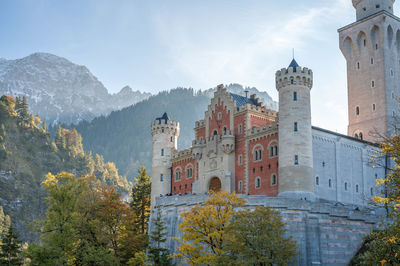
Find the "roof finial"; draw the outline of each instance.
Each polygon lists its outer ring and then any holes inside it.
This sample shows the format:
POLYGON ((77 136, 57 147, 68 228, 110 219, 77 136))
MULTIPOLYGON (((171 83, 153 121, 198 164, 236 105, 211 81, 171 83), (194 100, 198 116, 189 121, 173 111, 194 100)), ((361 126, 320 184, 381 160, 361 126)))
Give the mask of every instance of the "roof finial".
POLYGON ((292 57, 293 61, 295 57, 295 50, 296 49, 292 48, 292 57))

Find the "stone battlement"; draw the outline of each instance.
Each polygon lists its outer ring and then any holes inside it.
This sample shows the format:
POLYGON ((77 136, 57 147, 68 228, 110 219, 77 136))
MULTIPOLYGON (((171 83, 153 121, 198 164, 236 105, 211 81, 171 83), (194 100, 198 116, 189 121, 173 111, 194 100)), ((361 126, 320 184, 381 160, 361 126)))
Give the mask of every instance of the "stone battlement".
POLYGON ((189 157, 193 156, 192 155, 192 148, 187 148, 187 149, 180 151, 176 151, 172 156, 172 160, 175 161, 189 157))
POLYGON ((205 124, 205 120, 198 120, 200 121, 196 121, 195 124, 195 128, 201 128, 207 126, 205 124))
POLYGON ((166 133, 175 135, 179 135, 179 129, 180 125, 179 122, 171 120, 166 120, 160 119, 162 120, 156 120, 152 122, 151 127, 152 136, 156 135, 154 134, 166 133))
POLYGON ((276 87, 278 90, 283 87, 291 85, 300 85, 305 86, 311 89, 313 85, 313 73, 311 69, 304 67, 305 68, 299 67, 291 67, 287 68, 281 68, 283 69, 277 71, 276 74, 276 87), (293 84, 292 82, 293 79, 293 84))
POLYGON ((273 122, 273 123, 266 126, 257 127, 253 127, 253 128, 247 130, 246 136, 250 137, 253 136, 265 133, 269 133, 274 132, 275 134, 278 129, 278 124, 277 122, 273 122))

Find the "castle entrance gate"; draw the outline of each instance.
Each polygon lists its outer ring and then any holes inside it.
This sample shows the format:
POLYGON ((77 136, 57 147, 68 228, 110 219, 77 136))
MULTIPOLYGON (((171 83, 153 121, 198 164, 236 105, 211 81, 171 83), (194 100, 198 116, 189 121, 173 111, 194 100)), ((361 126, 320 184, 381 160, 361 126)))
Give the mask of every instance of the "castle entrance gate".
POLYGON ((222 187, 220 179, 217 177, 213 177, 210 182, 209 189, 209 191, 219 192, 221 191, 221 187, 222 187))

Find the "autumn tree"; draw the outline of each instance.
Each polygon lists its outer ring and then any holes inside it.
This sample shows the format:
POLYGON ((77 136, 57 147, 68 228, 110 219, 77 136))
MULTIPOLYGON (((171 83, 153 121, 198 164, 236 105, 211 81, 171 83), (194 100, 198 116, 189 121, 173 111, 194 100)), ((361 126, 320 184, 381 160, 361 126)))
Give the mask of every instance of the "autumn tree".
POLYGON ((30 245, 27 252, 30 259, 35 263, 43 263, 49 265, 62 265, 74 263, 76 259, 75 256, 79 242, 77 231, 75 226, 77 223, 77 205, 79 196, 82 192, 85 184, 82 179, 78 179, 70 173, 63 172, 55 176, 49 173, 46 178, 43 184, 48 195, 46 201, 48 208, 46 212, 46 218, 40 229, 42 246, 36 244, 30 245))
MULTIPOLYGON (((378 204, 386 207, 388 214, 389 222, 383 225, 386 226, 383 230, 378 230, 374 231, 368 236, 367 236, 361 249, 352 261, 353 265, 372 265, 380 263, 387 263, 384 265, 400 265, 400 166, 400 136, 397 132, 393 137, 384 137, 384 141, 380 145, 382 150, 380 154, 375 157, 379 158, 390 158, 394 166, 395 167, 390 168, 386 176, 377 181, 377 186, 384 188, 382 195, 373 197, 373 201, 378 204)), ((374 162, 379 161, 375 158, 374 162)))
POLYGON ((254 211, 247 209, 239 211, 233 214, 233 220, 228 226, 227 230, 229 237, 227 241, 227 245, 232 263, 237 263, 240 265, 289 265, 296 253, 296 242, 289 237, 285 237, 286 230, 280 216, 279 212, 266 207, 257 206, 254 211))
POLYGON ((150 179, 144 166, 141 166, 138 172, 138 176, 135 178, 135 182, 134 186, 132 190, 132 199, 131 206, 134 211, 136 215, 136 221, 139 227, 142 234, 147 234, 148 225, 150 214, 150 206, 151 188, 151 184, 150 179))
POLYGON ((15 231, 14 226, 10 225, 6 234, 2 240, 0 252, 0 265, 5 265, 14 266, 23 265, 23 260, 21 256, 20 257, 21 249, 21 244, 15 231))
POLYGON ((166 238, 167 234, 165 224, 161 216, 161 210, 157 207, 157 215, 153 222, 154 230, 151 231, 150 236, 151 245, 149 248, 149 258, 155 265, 166 266, 172 265, 170 256, 169 255, 168 249, 162 247, 162 244, 166 242, 166 238))
POLYGON ((215 193, 211 192, 210 198, 204 204, 195 206, 189 211, 182 214, 183 222, 179 225, 179 229, 183 234, 182 239, 176 239, 180 244, 174 257, 179 258, 191 265, 223 265, 221 259, 229 255, 226 246, 229 236, 226 229, 235 211, 235 208, 244 206, 245 200, 232 193, 224 192, 215 193))

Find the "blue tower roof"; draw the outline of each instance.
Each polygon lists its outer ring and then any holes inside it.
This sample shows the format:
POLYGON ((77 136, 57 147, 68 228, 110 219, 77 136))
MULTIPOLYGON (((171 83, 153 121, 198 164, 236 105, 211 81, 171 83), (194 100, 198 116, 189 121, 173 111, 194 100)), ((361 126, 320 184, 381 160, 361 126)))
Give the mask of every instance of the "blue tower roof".
POLYGON ((168 121, 169 119, 169 118, 166 112, 162 115, 163 116, 155 119, 160 121, 163 120, 168 121))
POLYGON ((299 66, 295 59, 293 59, 290 64, 289 67, 293 67, 294 69, 298 67, 299 67, 299 66))

